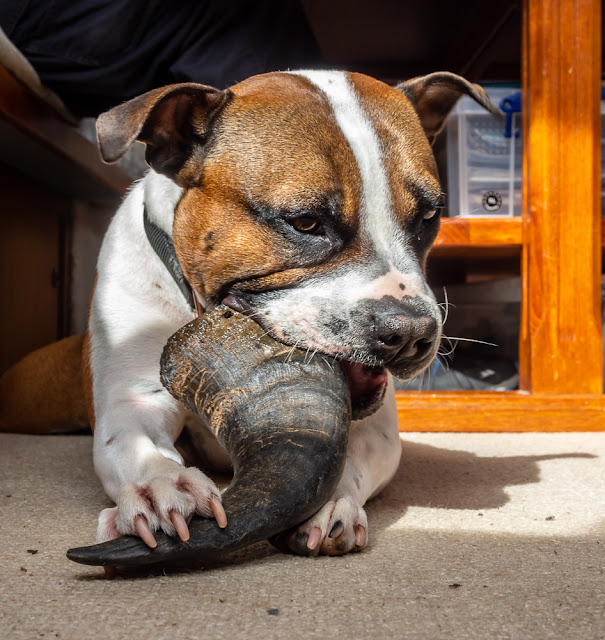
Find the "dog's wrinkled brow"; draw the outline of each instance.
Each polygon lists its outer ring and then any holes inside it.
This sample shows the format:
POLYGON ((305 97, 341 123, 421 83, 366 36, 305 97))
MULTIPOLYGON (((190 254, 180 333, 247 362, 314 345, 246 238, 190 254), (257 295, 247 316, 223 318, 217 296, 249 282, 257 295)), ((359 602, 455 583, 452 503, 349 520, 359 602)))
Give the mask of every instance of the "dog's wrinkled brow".
POLYGON ((330 195, 323 193, 310 194, 306 193, 300 197, 290 198, 285 198, 280 201, 270 202, 259 200, 247 203, 248 208, 252 211, 262 220, 268 220, 286 215, 289 217, 315 215, 321 216, 326 215, 333 217, 338 217, 340 210, 340 198, 335 194, 330 195))
POLYGON ((418 202, 420 207, 428 209, 437 209, 442 208, 445 204, 445 197, 438 182, 434 181, 419 181, 408 178, 406 181, 406 186, 409 191, 418 202))

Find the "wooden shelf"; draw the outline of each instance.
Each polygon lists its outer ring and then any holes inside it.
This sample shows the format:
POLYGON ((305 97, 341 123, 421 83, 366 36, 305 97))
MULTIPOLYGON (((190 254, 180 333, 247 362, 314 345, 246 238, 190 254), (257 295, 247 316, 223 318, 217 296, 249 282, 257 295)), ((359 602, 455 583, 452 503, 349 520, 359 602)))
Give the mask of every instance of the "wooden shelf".
MULTIPOLYGON (((432 250, 432 254, 439 255, 468 255, 469 251, 473 254, 489 254, 490 250, 508 250, 512 252, 520 252, 523 242, 523 222, 521 217, 501 218, 477 217, 479 218, 442 218, 439 234, 432 250)), ((605 247, 605 219, 601 219, 600 226, 601 247, 605 247)))
POLYGON ((481 218, 442 218, 439 235, 431 251, 431 255, 441 257, 500 257, 520 254, 522 243, 522 218, 481 218))
POLYGON ((540 431, 556 432, 561 431, 592 431, 603 430, 605 426, 605 395, 539 394, 524 392, 474 392, 458 391, 443 392, 415 391, 414 392, 396 392, 400 431, 512 431, 517 432, 540 431))
POLYGON ((434 247, 440 249, 460 247, 522 246, 522 219, 518 217, 501 218, 491 217, 464 218, 456 217, 454 218, 443 218, 441 222, 441 228, 434 247))

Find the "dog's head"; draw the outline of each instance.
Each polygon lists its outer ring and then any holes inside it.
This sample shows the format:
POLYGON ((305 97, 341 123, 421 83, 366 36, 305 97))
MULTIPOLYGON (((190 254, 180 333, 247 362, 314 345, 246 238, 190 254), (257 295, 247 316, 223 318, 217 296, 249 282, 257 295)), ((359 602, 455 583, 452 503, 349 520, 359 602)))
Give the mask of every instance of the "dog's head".
POLYGON ((364 75, 324 71, 257 75, 225 91, 190 83, 156 89, 99 117, 98 130, 102 155, 106 161, 116 161, 136 139, 146 143, 147 163, 183 188, 183 195, 175 211, 173 241, 186 278, 201 295, 253 316, 274 338, 298 347, 340 357, 359 405, 371 408, 382 395, 386 379, 385 367, 398 377, 409 378, 427 366, 435 356, 441 336, 441 314, 423 275, 427 254, 437 234, 443 197, 430 144, 459 97, 466 93, 490 110, 494 109, 482 89, 451 73, 438 73, 405 82, 393 88, 364 75))

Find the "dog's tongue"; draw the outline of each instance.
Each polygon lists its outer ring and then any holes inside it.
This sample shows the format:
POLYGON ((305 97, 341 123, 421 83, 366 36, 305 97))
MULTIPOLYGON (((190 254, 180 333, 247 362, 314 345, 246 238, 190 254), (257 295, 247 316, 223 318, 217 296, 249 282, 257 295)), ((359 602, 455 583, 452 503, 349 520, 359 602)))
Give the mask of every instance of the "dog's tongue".
POLYGON ((374 413, 381 406, 386 389, 387 375, 385 368, 381 366, 371 366, 351 361, 341 360, 342 368, 345 374, 351 397, 352 409, 352 416, 354 420, 364 418, 374 413))

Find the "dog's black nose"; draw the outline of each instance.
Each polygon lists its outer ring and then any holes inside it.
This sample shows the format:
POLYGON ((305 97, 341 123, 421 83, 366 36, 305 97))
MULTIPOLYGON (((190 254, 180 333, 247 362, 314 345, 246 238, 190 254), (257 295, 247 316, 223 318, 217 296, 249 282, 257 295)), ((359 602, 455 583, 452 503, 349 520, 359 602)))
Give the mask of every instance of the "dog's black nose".
POLYGON ((436 320, 432 316, 427 314, 423 304, 418 304, 395 301, 393 304, 387 305, 372 314, 371 350, 374 355, 385 362, 393 360, 411 359, 420 360, 432 350, 434 342, 438 329, 436 320))

